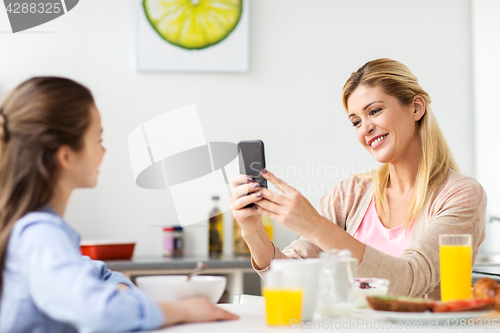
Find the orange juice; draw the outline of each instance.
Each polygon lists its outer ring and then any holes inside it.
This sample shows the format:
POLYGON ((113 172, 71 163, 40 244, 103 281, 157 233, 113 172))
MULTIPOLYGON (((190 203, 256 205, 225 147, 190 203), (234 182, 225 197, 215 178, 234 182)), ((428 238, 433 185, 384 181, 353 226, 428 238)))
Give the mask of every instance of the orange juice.
POLYGON ((471 277, 472 268, 471 261, 471 245, 440 245, 440 259, 441 281, 441 298, 443 302, 454 300, 459 300, 470 299, 471 289, 472 284, 471 277))
POLYGON ((276 288, 263 288, 263 296, 265 296, 267 320, 268 325, 276 326, 281 325, 290 325, 292 318, 300 322, 301 320, 302 289, 276 288))

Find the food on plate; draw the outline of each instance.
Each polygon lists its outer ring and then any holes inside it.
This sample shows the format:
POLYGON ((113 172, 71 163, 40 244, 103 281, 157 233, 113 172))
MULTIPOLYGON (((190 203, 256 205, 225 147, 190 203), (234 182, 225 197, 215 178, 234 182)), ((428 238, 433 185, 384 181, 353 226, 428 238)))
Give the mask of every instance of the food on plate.
POLYGON ((470 300, 461 300, 446 302, 434 302, 432 312, 457 312, 480 311, 489 310, 495 308, 495 299, 472 299, 470 300))
POLYGON ((461 300, 446 302, 427 300, 423 298, 398 297, 380 296, 367 296, 366 298, 371 307, 375 310, 402 312, 423 312, 427 311, 436 312, 458 312, 481 311, 493 309, 496 303, 496 299, 479 299, 461 300))
POLYGON ((500 287, 497 281, 493 280, 489 278, 480 278, 474 283, 473 290, 473 295, 474 299, 487 299, 494 298, 496 293, 496 290, 500 287))
POLYGON ((494 308, 500 311, 500 286, 498 282, 489 278, 481 278, 474 283, 472 293, 474 299, 443 302, 439 301, 427 300, 423 298, 397 297, 385 296, 367 296, 366 298, 370 306, 375 310, 403 312, 422 312, 426 311, 439 312, 461 312, 489 310, 494 308))
POLYGON ((384 296, 367 296, 366 298, 370 306, 375 310, 387 311, 404 312, 423 312, 431 310, 434 302, 430 301, 427 301, 423 298, 398 297, 384 296))
POLYGON ((474 299, 496 299, 496 304, 495 309, 500 310, 500 286, 498 282, 492 279, 488 278, 480 278, 474 283, 473 287, 473 291, 472 291, 474 299))
POLYGON ((496 290, 495 301, 496 299, 496 304, 495 309, 499 311, 500 311, 500 288, 497 288, 496 290))

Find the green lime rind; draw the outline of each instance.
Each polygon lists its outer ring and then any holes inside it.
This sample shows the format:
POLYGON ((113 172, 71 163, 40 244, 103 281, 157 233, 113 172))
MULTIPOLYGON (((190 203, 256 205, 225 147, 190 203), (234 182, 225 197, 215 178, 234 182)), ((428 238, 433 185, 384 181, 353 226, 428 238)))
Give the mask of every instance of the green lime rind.
POLYGON ((234 30, 238 25, 242 15, 243 11, 243 0, 239 0, 241 9, 238 17, 235 24, 232 29, 227 32, 221 39, 215 42, 206 45, 201 47, 186 47, 176 43, 170 41, 164 37, 156 27, 153 21, 150 17, 148 13, 148 10, 146 2, 148 0, 143 0, 143 6, 144 12, 148 21, 155 31, 162 39, 166 41, 170 44, 187 50, 199 50, 207 48, 217 44, 225 40, 234 30))

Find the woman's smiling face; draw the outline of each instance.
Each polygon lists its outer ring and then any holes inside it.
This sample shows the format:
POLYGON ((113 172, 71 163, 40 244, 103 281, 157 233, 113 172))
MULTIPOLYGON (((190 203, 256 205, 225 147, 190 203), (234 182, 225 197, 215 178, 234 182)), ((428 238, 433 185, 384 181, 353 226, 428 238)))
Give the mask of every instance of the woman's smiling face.
POLYGON ((349 119, 356 129, 356 133, 358 140, 376 159, 379 163, 393 163, 405 158, 409 153, 414 154, 416 149, 419 149, 419 143, 417 121, 422 117, 425 112, 425 102, 421 96, 417 95, 414 98, 414 102, 409 105, 402 105, 397 98, 388 94, 379 86, 371 87, 364 85, 360 85, 352 92, 347 101, 349 119))

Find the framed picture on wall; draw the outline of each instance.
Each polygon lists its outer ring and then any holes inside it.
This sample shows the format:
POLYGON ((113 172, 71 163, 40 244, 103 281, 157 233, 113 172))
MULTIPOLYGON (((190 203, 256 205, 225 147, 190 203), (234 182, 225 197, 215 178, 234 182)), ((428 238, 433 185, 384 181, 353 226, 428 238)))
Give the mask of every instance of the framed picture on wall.
POLYGON ((136 0, 135 17, 135 66, 137 71, 207 72, 247 72, 249 68, 249 0, 136 0))

